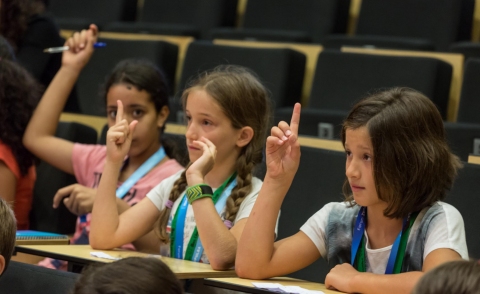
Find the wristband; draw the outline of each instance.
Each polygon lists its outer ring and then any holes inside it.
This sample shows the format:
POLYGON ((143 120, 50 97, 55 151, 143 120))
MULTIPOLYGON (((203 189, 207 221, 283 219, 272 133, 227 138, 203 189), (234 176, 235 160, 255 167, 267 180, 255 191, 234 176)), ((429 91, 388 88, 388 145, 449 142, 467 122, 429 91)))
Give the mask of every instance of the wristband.
POLYGON ((213 191, 211 187, 205 184, 199 184, 194 186, 190 187, 186 190, 186 194, 189 204, 191 204, 196 200, 206 197, 214 198, 213 197, 213 191))

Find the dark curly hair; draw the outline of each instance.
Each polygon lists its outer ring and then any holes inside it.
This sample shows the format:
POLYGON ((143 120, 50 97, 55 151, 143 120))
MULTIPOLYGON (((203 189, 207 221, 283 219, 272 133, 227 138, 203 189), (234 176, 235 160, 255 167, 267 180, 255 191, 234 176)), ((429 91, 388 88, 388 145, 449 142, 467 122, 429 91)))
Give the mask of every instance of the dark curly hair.
POLYGON ((26 70, 16 63, 8 60, 0 60, 0 141, 11 148, 20 169, 21 175, 26 175, 29 167, 35 164, 35 157, 22 145, 22 139, 25 129, 40 98, 42 93, 42 88, 26 70))
POLYGON ((14 50, 18 50, 19 43, 22 39, 27 27, 29 19, 32 16, 41 13, 45 10, 46 2, 39 0, 0 0, 0 34, 9 41, 14 50))

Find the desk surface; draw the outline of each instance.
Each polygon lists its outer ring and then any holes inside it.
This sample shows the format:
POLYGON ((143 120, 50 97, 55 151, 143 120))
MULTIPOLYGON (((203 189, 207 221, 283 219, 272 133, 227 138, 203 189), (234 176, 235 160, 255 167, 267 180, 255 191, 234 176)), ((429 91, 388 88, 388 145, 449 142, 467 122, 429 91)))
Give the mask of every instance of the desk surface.
POLYGON ((480 156, 473 155, 469 155, 468 159, 468 163, 475 164, 480 164, 480 156))
POLYGON ((298 286, 309 290, 322 291, 327 294, 334 293, 344 293, 337 291, 326 289, 324 284, 317 283, 285 277, 279 277, 266 280, 253 280, 237 278, 208 278, 204 280, 204 284, 206 285, 228 289, 250 293, 268 293, 270 292, 253 287, 252 282, 267 283, 277 283, 281 284, 285 286, 298 286))
MULTIPOLYGON (((125 258, 128 257, 151 257, 151 255, 144 253, 119 249, 109 250, 94 250, 88 245, 30 245, 28 246, 16 246, 16 251, 29 254, 36 255, 58 259, 86 265, 93 263, 105 263, 114 262, 112 260, 94 257, 89 254, 92 252, 103 252, 115 257, 125 258)), ((166 257, 159 257, 163 262, 169 266, 179 279, 217 278, 220 277, 236 277, 234 270, 222 271, 213 270, 210 265, 206 264, 166 257)))

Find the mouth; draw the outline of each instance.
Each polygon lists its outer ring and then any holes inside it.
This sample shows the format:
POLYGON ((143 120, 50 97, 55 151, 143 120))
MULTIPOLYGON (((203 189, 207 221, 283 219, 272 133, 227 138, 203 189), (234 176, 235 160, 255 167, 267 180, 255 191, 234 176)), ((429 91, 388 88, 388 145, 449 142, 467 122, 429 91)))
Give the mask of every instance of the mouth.
POLYGON ((188 149, 193 151, 197 151, 201 149, 195 147, 192 145, 188 145, 188 149))
POLYGON ((365 187, 358 186, 354 185, 350 185, 351 187, 352 192, 357 192, 365 190, 365 187))

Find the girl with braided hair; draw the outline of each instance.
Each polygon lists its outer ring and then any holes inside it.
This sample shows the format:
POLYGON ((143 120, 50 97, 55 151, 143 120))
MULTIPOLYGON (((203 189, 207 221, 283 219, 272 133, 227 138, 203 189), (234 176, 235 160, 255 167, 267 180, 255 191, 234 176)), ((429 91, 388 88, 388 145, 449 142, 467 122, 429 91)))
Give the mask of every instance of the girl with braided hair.
POLYGON ((251 72, 244 68, 236 66, 221 66, 211 71, 203 73, 183 92, 182 99, 187 121, 186 139, 188 147, 190 162, 186 169, 164 180, 146 195, 148 196, 131 209, 119 215, 114 205, 115 200, 114 185, 123 158, 128 151, 136 122, 129 123, 121 117, 121 102, 118 108, 117 122, 107 133, 107 161, 94 204, 90 236, 90 244, 97 249, 110 249, 137 239, 155 227, 159 236, 161 254, 173 257, 211 264, 213 269, 227 269, 234 265, 237 243, 263 182, 251 175, 253 168, 262 161, 262 148, 265 141, 270 115, 269 99, 266 89, 251 72))

